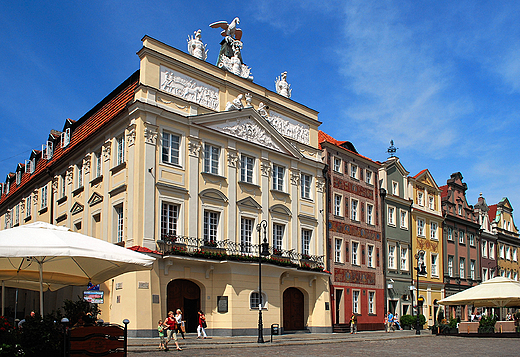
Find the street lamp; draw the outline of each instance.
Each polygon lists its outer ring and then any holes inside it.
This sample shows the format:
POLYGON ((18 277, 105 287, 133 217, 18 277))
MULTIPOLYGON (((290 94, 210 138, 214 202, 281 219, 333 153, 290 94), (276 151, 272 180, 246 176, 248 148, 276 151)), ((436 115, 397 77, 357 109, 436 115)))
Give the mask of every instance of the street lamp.
POLYGON ((264 343, 263 334, 262 308, 262 302, 261 277, 262 277, 261 270, 262 256, 269 256, 269 245, 267 241, 267 226, 268 224, 266 220, 262 220, 257 226, 258 235, 259 239, 259 289, 258 287, 259 293, 259 309, 258 332, 258 343, 264 343), (261 244, 261 232, 263 228, 264 236, 263 241, 261 244))
POLYGON ((416 289, 417 309, 416 330, 416 335, 420 335, 420 322, 419 315, 420 317, 419 308, 419 275, 421 274, 425 275, 427 274, 426 270, 426 266, 424 263, 424 259, 425 251, 423 250, 419 250, 415 256, 415 258, 417 261, 417 267, 413 268, 417 271, 416 289), (422 261, 421 263, 419 262, 422 257, 422 261))

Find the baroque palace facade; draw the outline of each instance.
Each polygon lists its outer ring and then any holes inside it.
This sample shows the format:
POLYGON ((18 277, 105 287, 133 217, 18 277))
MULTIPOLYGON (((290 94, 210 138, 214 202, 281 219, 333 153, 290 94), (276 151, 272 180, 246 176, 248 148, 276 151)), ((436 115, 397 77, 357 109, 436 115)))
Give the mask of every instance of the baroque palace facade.
POLYGON ((1 229, 36 221, 45 221, 158 257, 152 270, 121 275, 101 285, 105 300, 100 306, 104 321, 130 320, 129 336, 154 336, 157 321, 165 317, 168 310, 183 309, 188 332, 196 330, 198 309, 206 313, 209 332, 214 335, 256 334, 258 310, 261 303, 266 328, 277 322, 285 330, 331 331, 329 284, 329 274, 323 271, 325 250, 325 206, 323 165, 319 148, 317 112, 289 99, 290 91, 272 92, 252 82, 248 76, 227 71, 186 53, 146 36, 139 52, 140 68, 101 102, 77 121, 67 120, 62 131, 52 131, 42 150, 34 150, 30 158, 7 177, 0 203, 1 229), (265 237, 270 249, 262 268, 262 295, 258 290, 258 264, 259 244, 265 237))

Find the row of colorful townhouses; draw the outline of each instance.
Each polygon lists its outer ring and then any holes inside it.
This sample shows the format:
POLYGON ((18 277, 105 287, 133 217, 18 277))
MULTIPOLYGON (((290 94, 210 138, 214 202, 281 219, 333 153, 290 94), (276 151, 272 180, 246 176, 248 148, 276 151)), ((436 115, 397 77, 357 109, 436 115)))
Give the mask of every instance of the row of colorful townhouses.
MULTIPOLYGON (((139 52, 140 68, 78 120, 67 119, 62 130, 51 130, 41 149, 35 149, 1 185, 0 230, 44 220, 157 258, 152 270, 123 274, 102 284, 101 318, 106 321, 130 320, 129 335, 135 337, 156 336, 155 324, 170 310, 183 309, 188 333, 197 330, 197 310, 205 311, 210 335, 256 335, 258 310, 262 308, 264 329, 278 323, 283 331, 306 330, 313 332, 345 331, 352 314, 356 314, 359 330, 382 330, 385 311, 411 315, 417 302, 429 325, 434 323, 439 300, 499 274, 518 280, 520 242, 508 198, 488 207, 482 196, 474 206, 468 204, 465 194, 467 187, 460 173, 453 174, 441 188, 427 169, 411 177, 396 156, 380 163, 359 154, 351 142, 339 141, 319 130, 318 112, 291 100, 285 72, 278 78, 276 92, 254 83, 246 65, 227 67, 230 60, 241 61, 237 39, 224 40, 218 67, 207 62, 198 33, 188 54, 145 35, 139 52), (263 258, 261 291, 258 265, 261 243, 267 241, 270 252, 263 258), (426 266, 426 274, 419 275, 419 289, 415 292, 417 262, 426 266), (234 43, 232 57, 226 57, 226 43, 234 43)), ((9 314, 17 306, 18 317, 37 307, 38 293, 7 286, 5 296, 9 314)), ((45 311, 59 308, 63 300, 79 297, 87 287, 68 287, 45 293, 45 311)), ((467 307, 452 307, 464 319, 467 307)))

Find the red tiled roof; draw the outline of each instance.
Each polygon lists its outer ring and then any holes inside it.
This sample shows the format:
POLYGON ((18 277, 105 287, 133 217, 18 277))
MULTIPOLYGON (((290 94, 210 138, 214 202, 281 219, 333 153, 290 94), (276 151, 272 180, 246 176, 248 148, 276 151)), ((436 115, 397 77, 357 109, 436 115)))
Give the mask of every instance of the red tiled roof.
POLYGON ((161 255, 163 254, 155 250, 151 250, 151 249, 145 247, 139 246, 136 245, 136 246, 129 247, 130 250, 142 253, 151 253, 161 255))
POLYGON ((359 154, 347 149, 341 145, 349 142, 347 141, 340 141, 335 139, 331 136, 320 130, 319 129, 318 136, 319 148, 322 149, 321 143, 326 142, 327 142, 334 145, 339 147, 358 156, 370 161, 375 164, 379 163, 365 156, 359 154))
POLYGON ((488 206, 489 209, 488 214, 490 222, 494 220, 496 217, 497 208, 497 204, 492 205, 488 206))
POLYGON ((438 188, 441 189, 441 198, 444 197, 446 197, 448 193, 448 185, 445 185, 438 188))
POLYGON ((421 171, 412 178, 416 178, 415 179, 417 178, 423 174, 423 173, 427 171, 427 169, 424 169, 421 171))
MULTIPOLYGON (((133 102, 135 90, 138 84, 138 78, 122 88, 116 88, 111 94, 118 90, 113 97, 88 117, 84 118, 79 126, 73 132, 69 144, 66 148, 62 148, 59 141, 54 150, 53 156, 51 162, 43 159, 38 160, 35 168, 32 174, 27 173, 23 173, 20 185, 11 185, 9 192, 9 196, 15 193, 19 187, 23 187, 25 183, 29 182, 40 174, 45 172, 46 168, 50 167, 64 156, 68 152, 80 145, 114 119, 120 113, 124 110, 128 103, 133 102)), ((2 194, 0 201, 0 206, 6 199, 6 195, 2 194)), ((136 75, 134 74, 124 83, 136 75)), ((34 152, 39 153, 39 150, 34 150, 34 152)))

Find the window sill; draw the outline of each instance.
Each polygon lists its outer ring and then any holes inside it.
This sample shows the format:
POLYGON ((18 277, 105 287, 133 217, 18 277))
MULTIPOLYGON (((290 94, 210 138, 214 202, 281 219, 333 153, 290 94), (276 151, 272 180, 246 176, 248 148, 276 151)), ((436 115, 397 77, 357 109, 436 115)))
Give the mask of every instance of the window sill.
POLYGON ((400 229, 405 230, 407 231, 408 229, 408 227, 405 227, 401 226, 400 229))
POLYGON ((72 190, 73 197, 77 196, 78 195, 84 191, 84 186, 80 186, 82 187, 79 187, 73 191, 72 190))
POLYGON ((103 175, 101 175, 97 177, 90 181, 90 185, 91 187, 99 183, 103 180, 103 175))
POLYGON ((116 245, 121 247, 125 247, 125 242, 124 241, 113 243, 116 245))
POLYGON ((216 174, 209 172, 202 172, 200 173, 204 176, 207 176, 217 178, 222 180, 226 180, 226 177, 224 176, 218 175, 220 174, 216 174))
POLYGON ((286 196, 290 196, 290 194, 284 191, 277 190, 275 189, 271 189, 271 191, 270 189, 271 193, 276 194, 281 194, 286 196))
POLYGON ((262 188, 261 187, 261 186, 256 184, 245 181, 239 181, 238 183, 241 185, 248 186, 258 189, 262 188))
POLYGON ((27 222, 31 220, 32 216, 29 216, 25 217, 24 221, 27 222))
POLYGON ((60 205, 65 202, 67 201, 67 196, 64 196, 62 197, 57 200, 57 204, 60 205))
POLYGON ((310 203, 314 203, 314 200, 310 198, 306 197, 300 197, 302 201, 305 201, 310 203))
POLYGON ((40 209, 38 213, 41 215, 47 212, 48 211, 48 207, 43 207, 45 208, 40 209))
POLYGON ((126 168, 126 162, 124 162, 110 169, 111 176, 112 175, 114 175, 125 168, 126 168))
POLYGON ((174 163, 169 162, 161 161, 161 164, 171 167, 179 169, 183 169, 182 165, 174 163))
POLYGON ((340 220, 344 220, 344 217, 342 216, 334 215, 334 219, 340 220))

